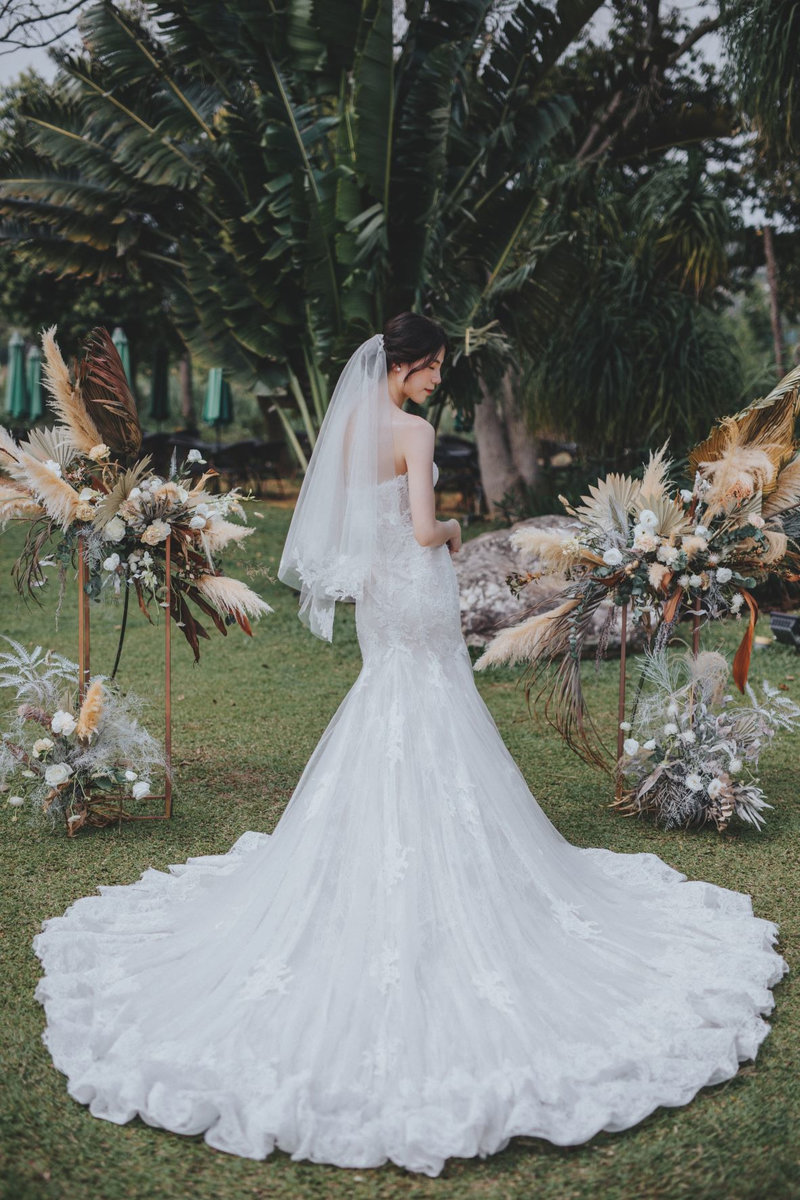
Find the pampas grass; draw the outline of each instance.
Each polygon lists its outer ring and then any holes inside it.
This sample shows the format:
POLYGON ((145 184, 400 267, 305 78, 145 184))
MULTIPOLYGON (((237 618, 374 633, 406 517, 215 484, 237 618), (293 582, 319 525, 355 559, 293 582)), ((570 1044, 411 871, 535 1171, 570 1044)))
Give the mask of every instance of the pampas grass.
POLYGON ((239 543, 251 535, 255 530, 251 527, 236 524, 216 517, 211 519, 201 533, 201 540, 206 551, 209 555, 222 549, 232 542, 239 543))
POLYGON ((19 519, 31 520, 43 514, 45 510, 30 494, 28 490, 15 482, 4 480, 0 484, 0 529, 5 527, 10 520, 19 519))
POLYGON ((87 691, 79 713, 76 729, 76 735, 82 742, 89 742, 96 733, 104 710, 104 684, 100 678, 96 678, 90 685, 87 691))
POLYGON ((510 665, 538 660, 545 654, 550 657, 558 652, 554 644, 555 639, 563 636, 563 627, 559 627, 559 620, 575 609, 580 602, 573 598, 545 613, 535 615, 518 625, 502 631, 490 644, 474 665, 474 670, 482 670, 490 666, 505 664, 510 665))
POLYGON ((43 382, 50 396, 49 405, 62 427, 66 429, 78 450, 85 454, 104 440, 88 412, 78 387, 74 386, 54 336, 56 328, 54 324, 44 332, 42 337, 43 357, 43 382))
POLYGON ((220 612, 234 616, 247 616, 257 619, 273 611, 271 607, 244 583, 230 577, 208 574, 200 577, 196 584, 202 595, 220 612))

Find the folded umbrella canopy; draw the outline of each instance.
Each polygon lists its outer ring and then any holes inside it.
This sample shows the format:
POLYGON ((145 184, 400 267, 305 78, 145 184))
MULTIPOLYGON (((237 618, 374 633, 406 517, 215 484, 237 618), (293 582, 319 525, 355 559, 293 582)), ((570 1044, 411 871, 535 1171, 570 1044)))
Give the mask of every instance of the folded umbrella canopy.
POLYGON ((28 349, 27 360, 27 388, 29 407, 29 416, 32 421, 40 419, 44 414, 44 405, 41 381, 41 352, 38 345, 34 344, 28 349))
POLYGON ((118 353, 123 366, 124 372, 129 385, 131 384, 130 354, 128 339, 123 329, 119 326, 114 329, 111 339, 118 353))
POLYGON ((16 421, 26 418, 28 414, 28 400, 25 376, 24 349, 24 340, 19 332, 15 330, 9 341, 5 404, 7 415, 16 421))
POLYGON ((204 423, 220 426, 229 424, 233 419, 233 410, 231 390, 222 368, 217 367, 210 369, 207 384, 202 419, 204 423))

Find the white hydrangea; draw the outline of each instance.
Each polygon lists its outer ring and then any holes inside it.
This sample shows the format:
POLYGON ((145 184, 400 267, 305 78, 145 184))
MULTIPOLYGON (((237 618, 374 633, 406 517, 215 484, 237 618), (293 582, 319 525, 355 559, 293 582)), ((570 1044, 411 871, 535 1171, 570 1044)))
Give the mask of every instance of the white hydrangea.
POLYGON ((614 566, 618 565, 622 562, 623 556, 619 549, 615 547, 611 547, 604 552, 602 557, 605 564, 609 566, 614 566))
POLYGON ((742 759, 733 756, 729 761, 728 770, 730 774, 735 775, 741 772, 743 765, 742 759))
POLYGON ((679 555, 679 551, 676 547, 666 544, 662 544, 658 549, 657 554, 657 558, 668 566, 674 565, 679 555))
POLYGON ((702 586, 702 577, 695 573, 689 576, 689 585, 694 588, 698 588, 702 586))
POLYGON ((724 783, 719 778, 714 777, 707 786, 707 791, 710 798, 715 799, 724 789, 724 783))
POLYGON ((717 569, 716 576, 718 583, 723 584, 730 582, 732 575, 732 569, 722 566, 717 569))
POLYGON ((637 739, 633 738, 627 738, 623 744, 623 750, 626 756, 631 757, 637 753, 639 749, 639 743, 637 739))
POLYGON ((663 731, 666 737, 677 735, 678 731, 678 726, 672 722, 664 724, 663 731))
POLYGON ((619 723, 619 729, 623 731, 628 732, 632 729, 632 724, 628 721, 623 721, 619 723))
POLYGON ((691 729, 687 729, 680 734, 680 740, 686 744, 694 744, 697 740, 695 731, 691 729))

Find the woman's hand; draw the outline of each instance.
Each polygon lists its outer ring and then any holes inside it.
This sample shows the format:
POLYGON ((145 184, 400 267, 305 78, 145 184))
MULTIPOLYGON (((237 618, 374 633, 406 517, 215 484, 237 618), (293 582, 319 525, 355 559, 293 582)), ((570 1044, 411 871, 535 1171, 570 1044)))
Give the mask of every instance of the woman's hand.
POLYGON ((460 524, 458 520, 454 518, 447 523, 452 527, 453 531, 452 535, 448 538, 446 544, 451 555, 458 553, 462 545, 462 532, 460 524))

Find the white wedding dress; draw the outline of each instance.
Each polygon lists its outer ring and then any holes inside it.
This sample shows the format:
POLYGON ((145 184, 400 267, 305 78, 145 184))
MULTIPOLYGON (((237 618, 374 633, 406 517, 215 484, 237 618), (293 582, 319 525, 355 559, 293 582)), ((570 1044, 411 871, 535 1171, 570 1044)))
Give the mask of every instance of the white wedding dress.
POLYGON ((460 628, 456 577, 446 548, 421 548, 413 536, 405 476, 380 484, 382 550, 369 592, 356 611, 364 668, 323 736, 274 834, 245 833, 228 854, 193 859, 164 873, 150 869, 133 885, 104 887, 46 924, 34 945, 47 973, 36 990, 47 1011, 46 1043, 73 1096, 98 1117, 122 1124, 135 1117, 177 1133, 200 1134, 215 1148, 258 1160, 277 1146, 297 1159, 363 1168, 391 1162, 436 1176, 449 1156, 486 1156, 520 1133, 567 1145, 634 1125, 658 1106, 684 1105, 704 1086, 730 1078, 767 1036, 770 990, 788 968, 773 946, 777 927, 752 915, 750 897, 702 882, 689 882, 655 856, 574 848, 555 830, 532 797, 476 690, 460 628))

